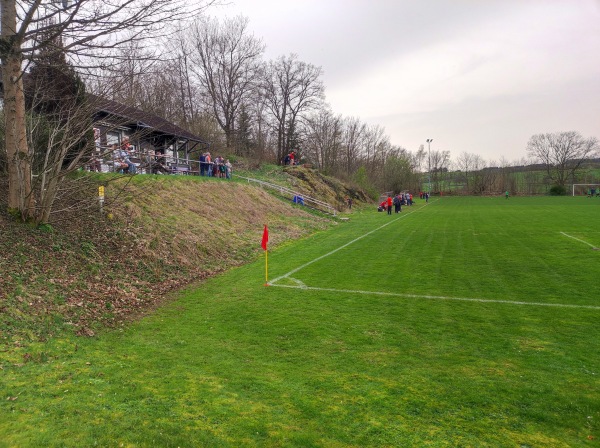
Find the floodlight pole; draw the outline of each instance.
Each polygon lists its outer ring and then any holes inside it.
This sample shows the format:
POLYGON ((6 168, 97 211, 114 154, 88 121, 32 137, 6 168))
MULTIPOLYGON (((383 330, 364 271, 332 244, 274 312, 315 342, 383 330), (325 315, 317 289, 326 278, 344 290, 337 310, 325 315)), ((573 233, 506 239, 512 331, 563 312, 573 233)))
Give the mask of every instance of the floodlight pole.
POLYGON ((428 161, 429 159, 428 168, 428 177, 429 182, 428 193, 431 194, 431 162, 430 143, 434 140, 429 138, 430 139, 426 139, 426 141, 428 144, 428 161))

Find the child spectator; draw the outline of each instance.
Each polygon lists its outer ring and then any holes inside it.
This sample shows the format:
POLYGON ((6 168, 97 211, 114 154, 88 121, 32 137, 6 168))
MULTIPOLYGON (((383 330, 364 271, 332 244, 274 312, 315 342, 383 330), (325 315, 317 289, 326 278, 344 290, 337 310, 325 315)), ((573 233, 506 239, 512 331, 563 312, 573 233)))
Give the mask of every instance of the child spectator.
POLYGON ((232 175, 232 165, 229 160, 228 158, 225 162, 226 173, 226 177, 227 179, 231 179, 232 175))

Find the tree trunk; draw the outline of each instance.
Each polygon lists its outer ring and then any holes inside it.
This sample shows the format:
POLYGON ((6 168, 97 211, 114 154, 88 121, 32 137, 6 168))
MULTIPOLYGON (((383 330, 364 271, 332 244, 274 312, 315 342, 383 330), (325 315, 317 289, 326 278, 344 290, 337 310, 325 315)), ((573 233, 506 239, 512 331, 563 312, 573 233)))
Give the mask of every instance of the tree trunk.
POLYGON ((30 219, 34 212, 33 207, 31 157, 27 143, 26 126, 25 103, 21 68, 22 62, 19 43, 15 38, 14 31, 16 27, 16 2, 2 0, 2 39, 1 43, 2 73, 4 93, 4 104, 6 136, 5 140, 8 165, 8 208, 10 212, 19 213, 24 221, 30 219))

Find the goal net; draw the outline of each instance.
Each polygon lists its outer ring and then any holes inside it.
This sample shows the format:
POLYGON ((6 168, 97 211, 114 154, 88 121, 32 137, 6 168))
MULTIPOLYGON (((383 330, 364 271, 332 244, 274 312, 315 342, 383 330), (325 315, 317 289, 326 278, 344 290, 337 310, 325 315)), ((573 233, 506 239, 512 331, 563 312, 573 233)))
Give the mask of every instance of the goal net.
POLYGON ((591 195, 593 196, 600 195, 600 184, 596 183, 597 184, 572 184, 572 196, 591 195))

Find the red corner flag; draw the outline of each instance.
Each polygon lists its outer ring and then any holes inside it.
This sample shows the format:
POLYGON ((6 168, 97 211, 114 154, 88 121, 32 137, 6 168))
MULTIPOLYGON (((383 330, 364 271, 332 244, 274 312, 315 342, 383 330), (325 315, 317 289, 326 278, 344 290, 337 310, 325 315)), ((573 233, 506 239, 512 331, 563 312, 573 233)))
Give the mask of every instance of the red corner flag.
POLYGON ((267 249, 267 245, 269 237, 268 230, 267 226, 265 224, 263 234, 261 245, 261 247, 266 251, 267 249))
POLYGON ((265 225, 264 228, 261 246, 265 252, 265 286, 269 286, 268 279, 268 252, 267 248, 268 240, 269 238, 267 225, 265 225))

